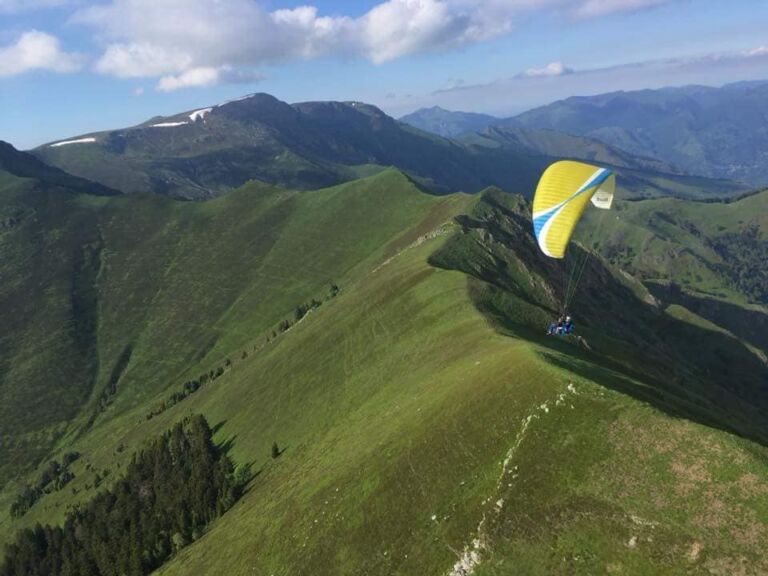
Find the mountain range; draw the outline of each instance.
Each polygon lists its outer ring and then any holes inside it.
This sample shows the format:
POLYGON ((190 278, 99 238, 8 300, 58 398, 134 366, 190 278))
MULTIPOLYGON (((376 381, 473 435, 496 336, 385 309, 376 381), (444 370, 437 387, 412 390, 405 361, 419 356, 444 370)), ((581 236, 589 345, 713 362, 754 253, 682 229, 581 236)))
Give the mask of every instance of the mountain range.
POLYGON ((401 119, 421 129, 453 137, 494 127, 552 130, 597 140, 631 155, 653 158, 688 174, 739 181, 755 186, 768 184, 768 81, 730 83, 722 87, 691 86, 650 90, 612 92, 593 96, 575 96, 504 119, 486 118, 476 124, 463 123, 466 113, 432 108, 420 110, 401 119), (449 134, 443 130, 444 126, 459 128, 449 134))
POLYGON ((618 163, 622 191, 632 196, 674 195, 711 197, 743 192, 746 188, 730 181, 699 178, 692 180, 662 161, 632 156, 593 140, 580 141, 574 137, 550 131, 544 136, 513 137, 499 129, 481 139, 450 139, 425 132, 391 118, 376 107, 358 102, 314 102, 288 104, 266 94, 255 94, 221 105, 155 118, 131 128, 75 136, 36 148, 32 153, 46 163, 124 193, 148 192, 190 199, 203 199, 217 196, 253 180, 300 189, 312 189, 347 181, 395 166, 434 193, 476 192, 490 185, 530 195, 543 168, 557 158, 577 156, 618 163))
POLYGON ((149 191, 170 196, 198 199, 216 196, 254 179, 301 189, 319 188, 373 173, 391 165, 399 166, 438 193, 456 190, 475 191, 492 183, 530 188, 544 160, 483 150, 477 151, 400 123, 373 106, 357 102, 310 102, 290 105, 266 94, 255 94, 236 101, 171 116, 154 118, 136 127, 78 136, 39 147, 32 152, 45 162, 127 193, 149 191))

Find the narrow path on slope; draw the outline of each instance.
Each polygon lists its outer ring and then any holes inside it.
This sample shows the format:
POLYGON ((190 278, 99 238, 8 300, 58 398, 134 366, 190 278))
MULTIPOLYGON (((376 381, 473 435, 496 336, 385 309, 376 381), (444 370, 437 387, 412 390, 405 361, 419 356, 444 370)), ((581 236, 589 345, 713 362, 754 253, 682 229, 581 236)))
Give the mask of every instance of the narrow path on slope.
MULTIPOLYGON (((500 475, 497 480, 494 492, 482 503, 485 507, 489 502, 493 502, 493 508, 485 511, 478 525, 475 536, 470 543, 466 545, 453 566, 446 574, 446 576, 471 576, 478 565, 482 562, 483 556, 491 551, 490 540, 485 528, 489 518, 498 517, 503 509, 504 503, 503 498, 499 498, 494 501, 506 483, 511 488, 511 481, 517 477, 517 466, 509 467, 512 461, 524 439, 529 428, 533 421, 542 417, 550 412, 550 402, 545 402, 538 406, 527 416, 521 420, 521 428, 517 434, 511 447, 507 450, 500 475)), ((552 406, 558 407, 564 404, 568 396, 577 394, 575 386, 569 381, 564 392, 559 393, 552 406)))

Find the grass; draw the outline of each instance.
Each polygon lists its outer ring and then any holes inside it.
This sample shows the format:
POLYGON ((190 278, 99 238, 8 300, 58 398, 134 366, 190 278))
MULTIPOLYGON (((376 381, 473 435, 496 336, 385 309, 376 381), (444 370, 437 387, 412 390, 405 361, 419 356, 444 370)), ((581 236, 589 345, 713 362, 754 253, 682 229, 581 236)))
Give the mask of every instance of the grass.
POLYGON ((74 420, 63 420, 55 449, 76 449, 84 455, 70 466, 77 476, 65 490, 47 495, 18 522, 7 517, 13 482, 0 493, 0 541, 7 541, 19 526, 60 521, 68 508, 93 496, 94 473, 108 468, 115 479, 134 451, 187 414, 203 412, 238 463, 251 463, 257 473, 245 496, 206 533, 160 570, 160 574, 447 574, 476 538, 482 543, 477 574, 732 573, 738 566, 755 575, 767 569, 761 554, 768 523, 767 452, 764 444, 733 434, 735 420, 761 425, 740 400, 752 389, 733 390, 680 359, 721 347, 728 360, 752 353, 728 335, 686 314, 669 315, 644 301, 644 291, 596 258, 579 300, 579 329, 594 351, 539 335, 558 286, 553 264, 539 260, 523 232, 524 202, 492 192, 482 198, 459 195, 438 198, 424 194, 399 172, 389 170, 358 182, 306 194, 254 185, 209 203, 196 204, 137 198, 99 199, 80 197, 62 208, 92 218, 102 250, 94 282, 98 292, 98 383, 120 373, 113 402, 89 430, 82 427, 101 388, 97 384, 74 420), (220 364, 226 356, 233 362, 225 374, 148 422, 145 413, 187 379, 220 364), (267 344, 264 338, 295 306, 323 293, 334 280, 342 291, 267 344), (114 370, 127 343, 133 350, 125 371, 114 370), (669 368, 670 360, 685 364, 683 387, 669 368), (277 460, 269 455, 274 441, 284 450, 277 460), (624 314, 613 320, 605 311, 613 306, 624 314), (722 404, 711 408, 716 391, 722 404))
POLYGON ((578 233, 581 240, 598 244, 600 252, 614 263, 643 279, 674 282, 689 290, 741 304, 753 303, 766 305, 765 299, 758 294, 748 297, 733 281, 743 265, 737 258, 727 257, 716 247, 725 237, 741 234, 747 226, 756 226, 764 241, 768 223, 765 213, 768 202, 768 192, 762 191, 731 202, 695 202, 669 198, 617 203, 616 210, 606 215, 588 210, 578 233))

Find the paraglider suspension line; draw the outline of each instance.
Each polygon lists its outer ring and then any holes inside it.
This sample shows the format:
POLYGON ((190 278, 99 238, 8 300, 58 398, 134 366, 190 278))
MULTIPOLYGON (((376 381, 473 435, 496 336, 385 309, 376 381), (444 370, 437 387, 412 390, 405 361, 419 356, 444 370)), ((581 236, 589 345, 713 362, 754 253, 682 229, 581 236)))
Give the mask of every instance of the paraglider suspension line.
POLYGON ((601 210, 598 222, 590 236, 588 244, 591 246, 582 248, 583 254, 581 258, 574 261, 570 274, 566 273, 567 263, 566 258, 566 266, 563 270, 564 274, 568 276, 568 280, 565 284, 565 290, 563 304, 563 313, 566 313, 576 294, 578 286, 585 270, 591 253, 596 247, 595 239, 600 237, 600 233, 607 210, 601 210))

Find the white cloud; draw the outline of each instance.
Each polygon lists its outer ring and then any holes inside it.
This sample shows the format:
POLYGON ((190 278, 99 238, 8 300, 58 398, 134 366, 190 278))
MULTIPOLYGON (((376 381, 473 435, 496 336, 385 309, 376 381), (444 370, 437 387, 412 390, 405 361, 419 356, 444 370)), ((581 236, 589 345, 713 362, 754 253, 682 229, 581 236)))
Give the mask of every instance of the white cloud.
POLYGON ((73 72, 79 68, 80 59, 78 55, 64 52, 61 48, 57 38, 46 33, 34 30, 22 34, 16 43, 5 47, 0 47, 0 77, 14 76, 32 70, 48 70, 60 73, 73 72))
POLYGON ((165 76, 160 79, 157 86, 158 90, 167 92, 189 87, 202 87, 216 85, 219 81, 219 70, 215 68, 205 67, 200 68, 194 68, 174 76, 165 76))
POLYGON ((238 70, 233 70, 231 67, 225 66, 220 68, 207 67, 193 68, 176 75, 170 75, 164 76, 158 81, 157 88, 159 91, 168 92, 184 88, 195 87, 204 87, 216 85, 223 82, 230 83, 248 83, 257 82, 263 79, 261 74, 238 70))
POLYGON ((567 74, 551 76, 547 82, 541 82, 539 77, 523 73, 511 78, 502 78, 490 83, 460 86, 436 91, 431 94, 416 98, 380 102, 385 108, 397 115, 421 107, 436 105, 451 109, 477 111, 503 116, 520 112, 526 109, 575 95, 591 95, 620 90, 633 90, 690 84, 715 85, 746 80, 760 80, 768 78, 768 46, 759 46, 742 52, 723 52, 628 63, 616 66, 577 70, 567 74))
POLYGON ((143 95, 145 90, 144 87, 137 87, 133 89, 132 92, 135 96, 141 96, 143 95))
POLYGON ((112 0, 76 11, 72 21, 92 27, 105 47, 95 67, 99 72, 120 77, 162 77, 159 86, 163 89, 230 81, 234 76, 220 73, 224 69, 252 68, 295 59, 307 59, 327 56, 363 58, 379 64, 411 54, 449 49, 489 40, 510 32, 527 13, 542 10, 554 10, 567 15, 589 16, 624 10, 631 10, 673 0, 487 0, 383 0, 361 16, 321 16, 313 5, 269 11, 253 0, 112 0))
POLYGON ((745 51, 743 54, 748 57, 763 56, 768 55, 768 46, 761 46, 745 51))
POLYGON ((624 12, 641 10, 651 8, 669 3, 669 0, 587 0, 579 5, 573 12, 576 16, 586 18, 596 17, 619 12, 624 12))
POLYGON ((570 74, 574 72, 573 69, 566 67, 562 62, 558 61, 556 62, 552 62, 541 68, 531 68, 522 73, 522 76, 529 77, 541 77, 560 76, 570 74))

